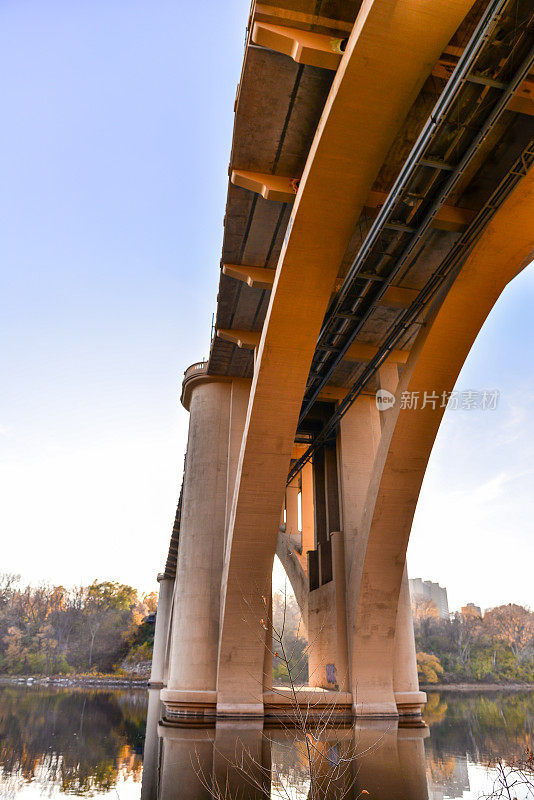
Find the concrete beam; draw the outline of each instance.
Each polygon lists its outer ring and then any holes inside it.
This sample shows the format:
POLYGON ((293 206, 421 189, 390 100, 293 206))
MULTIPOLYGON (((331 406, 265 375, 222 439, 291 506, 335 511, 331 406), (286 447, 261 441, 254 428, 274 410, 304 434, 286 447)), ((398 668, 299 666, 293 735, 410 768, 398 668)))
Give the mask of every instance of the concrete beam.
MULTIPOLYGON (((434 218, 432 223, 432 227, 439 230, 456 231, 461 231, 471 222, 475 215, 475 211, 455 206, 446 206, 440 208, 434 218)), ((376 191, 372 190, 368 197, 365 206, 368 212, 371 212, 371 216, 375 216, 378 212, 379 208, 383 205, 387 198, 387 192, 376 191)))
MULTIPOLYGON (((284 202, 293 202, 297 193, 300 179, 250 171, 234 169, 231 174, 231 181, 236 185, 259 194, 265 199, 284 202)), ((436 229, 454 231, 461 231, 468 225, 476 213, 471 210, 454 206, 444 206, 438 210, 431 225, 436 229)), ((376 214, 387 198, 387 192, 372 190, 368 195, 364 206, 372 217, 376 214)), ((233 265, 229 265, 231 270, 233 265)))
POLYGON ((254 349, 258 347, 262 333, 237 329, 217 329, 216 333, 218 337, 226 341, 233 342, 240 348, 254 349))
MULTIPOLYGON (((259 346, 261 336, 261 332, 248 331, 237 329, 217 329, 217 336, 226 341, 234 342, 241 348, 247 348, 254 349, 259 346)), ((378 351, 378 347, 368 344, 358 342, 354 342, 344 356, 345 360, 360 362, 368 362, 375 356, 378 351)), ((404 364, 407 360, 409 355, 409 351, 394 349, 387 359, 389 363, 404 364)), ((339 387, 329 387, 334 388, 335 395, 334 399, 338 399, 339 387)), ((328 394, 329 388, 325 386, 325 390, 328 394)))
POLYGON ((409 307, 416 298, 418 294, 417 289, 408 288, 404 287, 390 286, 386 290, 381 299, 380 304, 396 309, 401 309, 409 307))
MULTIPOLYGON (((530 74, 520 86, 509 102, 507 108, 512 111, 528 115, 534 115, 534 78, 530 74)), ((443 79, 448 80, 455 68, 459 57, 464 50, 460 48, 447 48, 447 51, 437 63, 433 70, 432 74, 436 77, 443 79)))
POLYGON ((254 21, 258 21, 298 28, 304 31, 308 30, 319 31, 330 36, 349 36, 353 26, 351 22, 314 13, 309 13, 293 8, 277 6, 270 3, 256 2, 254 6, 254 12, 253 17, 254 21))
MULTIPOLYGON (((344 357, 347 361, 368 362, 377 354, 379 348, 373 345, 358 342, 354 342, 350 347, 344 357)), ((390 353, 387 359, 388 363, 403 364, 407 361, 409 354, 408 350, 393 349, 390 353)))
POLYGON ((392 143, 437 59, 472 5, 472 0, 449 0, 446 4, 428 0, 364 0, 334 80, 310 151, 286 233, 257 356, 237 474, 223 575, 218 677, 218 715, 263 715, 263 704, 258 692, 263 680, 264 647, 260 629, 265 610, 261 597, 268 589, 277 539, 280 515, 301 402, 320 329, 342 259, 370 191, 392 143), (384 88, 387 84, 388 96, 384 103, 384 88))
MULTIPOLYGON (((252 41, 261 46, 287 55, 297 63, 333 70, 337 70, 346 43, 346 39, 303 30, 287 26, 255 21, 252 33, 252 41)), ((530 75, 519 88, 508 105, 509 110, 528 115, 534 115, 534 83, 530 75)), ((463 48, 448 48, 435 64, 432 72, 432 76, 449 81, 463 48)))
POLYGON ((259 194, 265 199, 283 202, 293 202, 297 193, 299 184, 299 178, 292 178, 275 175, 237 169, 233 169, 231 173, 231 182, 235 185, 259 194))
POLYGON ((274 281, 275 273, 274 269, 242 265, 224 264, 222 268, 223 274, 244 281, 252 288, 271 289, 274 281))
MULTIPOLYGON (((222 270, 224 274, 247 283, 251 288, 272 289, 276 272, 274 269, 244 265, 224 264, 222 270)), ((380 301, 380 304, 392 308, 407 308, 417 296, 417 290, 411 288, 391 286, 385 292, 380 301)))
POLYGON ((255 21, 252 32, 252 42, 289 56, 297 63, 336 70, 341 59, 343 44, 347 40, 326 35, 278 25, 255 21))
POLYGON ((534 116, 534 98, 515 95, 510 101, 507 108, 512 111, 530 116, 534 116))

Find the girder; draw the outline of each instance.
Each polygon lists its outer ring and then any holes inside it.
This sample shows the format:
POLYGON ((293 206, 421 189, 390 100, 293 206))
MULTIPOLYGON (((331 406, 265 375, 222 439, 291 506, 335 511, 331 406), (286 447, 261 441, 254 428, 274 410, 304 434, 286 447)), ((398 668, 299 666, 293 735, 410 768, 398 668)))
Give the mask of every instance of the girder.
MULTIPOLYGON (((532 232, 524 225, 532 206, 534 119, 510 100, 531 101, 523 95, 534 60, 534 17, 531 0, 448 0, 367 0, 362 6, 332 84, 318 66, 296 65, 288 56, 247 43, 232 155, 216 330, 209 362, 188 368, 181 401, 191 411, 185 489, 178 506, 165 576, 177 576, 169 685, 162 695, 168 718, 195 713, 217 715, 260 715, 269 701, 268 602, 281 503, 286 502, 286 545, 298 561, 303 594, 310 600, 308 618, 314 625, 323 606, 336 617, 324 640, 329 666, 339 666, 340 685, 349 685, 355 714, 418 714, 425 697, 419 691, 408 594, 402 595, 405 548, 420 483, 443 408, 409 420, 400 403, 383 415, 374 402, 376 386, 395 394, 437 375, 439 389, 450 390, 476 334, 503 287, 532 250, 532 232), (302 503, 302 539, 298 540, 298 487, 302 503), (258 114, 264 96, 269 113, 258 114), (260 623, 259 637, 248 629, 260 623), (309 521, 305 541, 304 507, 309 521)), ((305 49, 283 51, 302 60, 332 61, 329 42, 336 26, 316 29, 311 15, 306 30, 318 36, 294 35, 305 49)), ((259 19, 254 4, 249 32, 258 18, 273 39, 287 34, 276 18, 259 19)), ((347 17, 337 34, 349 33, 352 4, 339 2, 347 17)))
POLYGON ((410 306, 400 316, 390 330, 374 356, 365 367, 358 379, 348 391, 321 431, 315 437, 306 452, 293 464, 288 476, 288 484, 295 478, 312 456, 315 451, 332 437, 340 421, 368 383, 395 348, 401 343, 407 332, 434 297, 447 278, 455 275, 471 251, 489 221, 526 172, 534 163, 534 137, 509 172, 473 221, 465 233, 452 249, 410 306))
MULTIPOLYGON (((451 195, 468 166, 504 112, 510 99, 529 73, 534 62, 534 35, 532 14, 510 47, 518 66, 506 82, 500 81, 498 86, 491 86, 492 97, 486 84, 475 82, 484 98, 474 96, 469 76, 487 61, 487 50, 493 47, 498 24, 505 10, 513 4, 508 0, 495 0, 488 7, 429 118, 326 314, 311 369, 299 422, 301 424, 322 390, 368 320, 388 288, 408 271, 424 241, 434 217, 451 195), (478 120, 478 128, 459 126, 456 135, 451 136, 451 120, 458 109, 471 105, 470 120, 478 120), (480 121, 479 109, 483 98, 485 114, 480 121), (449 164, 451 155, 455 155, 455 164, 449 164), (418 188, 426 185, 424 193, 418 188)), ((391 327, 376 356, 366 367, 325 429, 324 433, 291 470, 290 481, 320 443, 332 435, 332 428, 378 369, 394 346, 398 346, 435 292, 428 295, 426 284, 421 293, 391 327)), ((473 242, 473 231, 481 231, 481 221, 487 222, 488 208, 485 204, 453 250, 455 263, 461 253, 467 254, 465 241, 473 242)), ((517 167, 530 161, 531 147, 528 143, 517 167)), ((441 265, 437 272, 441 284, 452 268, 446 258, 447 268, 442 275, 441 265)), ((492 196, 490 205, 503 199, 502 186, 492 196)), ((501 76, 506 67, 498 64, 497 70, 501 76)))

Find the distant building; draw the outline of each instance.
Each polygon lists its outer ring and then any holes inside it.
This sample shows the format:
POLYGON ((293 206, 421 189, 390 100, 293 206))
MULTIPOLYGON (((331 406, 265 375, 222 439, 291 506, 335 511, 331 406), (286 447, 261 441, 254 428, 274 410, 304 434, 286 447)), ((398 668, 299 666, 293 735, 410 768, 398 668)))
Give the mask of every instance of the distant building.
POLYGON ((437 583, 419 578, 409 579, 410 596, 412 603, 427 601, 433 602, 437 609, 440 619, 449 619, 449 608, 446 588, 442 587, 437 583))
POLYGON ((443 756, 439 758, 431 756, 429 762, 429 777, 428 794, 429 800, 445 800, 445 798, 461 797, 470 790, 470 786, 467 759, 465 756, 455 755, 443 756))
POLYGON ((461 615, 464 617, 482 617, 482 611, 480 607, 472 603, 469 603, 461 608, 461 615))

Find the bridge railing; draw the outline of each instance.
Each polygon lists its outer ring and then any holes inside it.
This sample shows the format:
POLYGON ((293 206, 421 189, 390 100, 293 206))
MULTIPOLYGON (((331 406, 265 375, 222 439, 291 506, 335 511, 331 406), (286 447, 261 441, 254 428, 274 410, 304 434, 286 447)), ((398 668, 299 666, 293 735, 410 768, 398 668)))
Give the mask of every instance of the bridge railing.
POLYGON ((184 375, 184 379, 188 378, 194 374, 202 373, 207 371, 208 361, 204 361, 202 362, 197 362, 191 365, 185 370, 184 375))

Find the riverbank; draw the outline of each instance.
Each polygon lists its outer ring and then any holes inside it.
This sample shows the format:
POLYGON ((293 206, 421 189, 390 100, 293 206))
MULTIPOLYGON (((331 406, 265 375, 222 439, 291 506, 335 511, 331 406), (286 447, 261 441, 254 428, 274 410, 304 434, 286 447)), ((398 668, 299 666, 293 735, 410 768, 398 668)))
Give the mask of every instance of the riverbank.
MULTIPOLYGON (((124 675, 109 674, 105 675, 85 675, 30 676, 18 675, 0 675, 0 685, 21 685, 81 687, 125 687, 148 688, 148 682, 146 678, 137 678, 124 675)), ((534 684, 530 683, 526 684, 512 683, 508 684, 498 683, 479 684, 459 683, 457 684, 439 684, 421 685, 420 690, 428 692, 484 692, 507 691, 534 691, 534 684)))
POLYGON ((103 687, 116 688, 125 687, 148 688, 148 681, 144 678, 137 678, 119 675, 110 674, 108 675, 77 675, 37 676, 9 675, 0 675, 0 685, 52 686, 75 687, 103 687))
POLYGON ((441 684, 421 685, 420 689, 427 692, 431 691, 450 692, 461 692, 510 691, 534 691, 534 684, 530 683, 527 684, 513 683, 508 684, 500 683, 475 684, 463 683, 457 684, 441 684))

